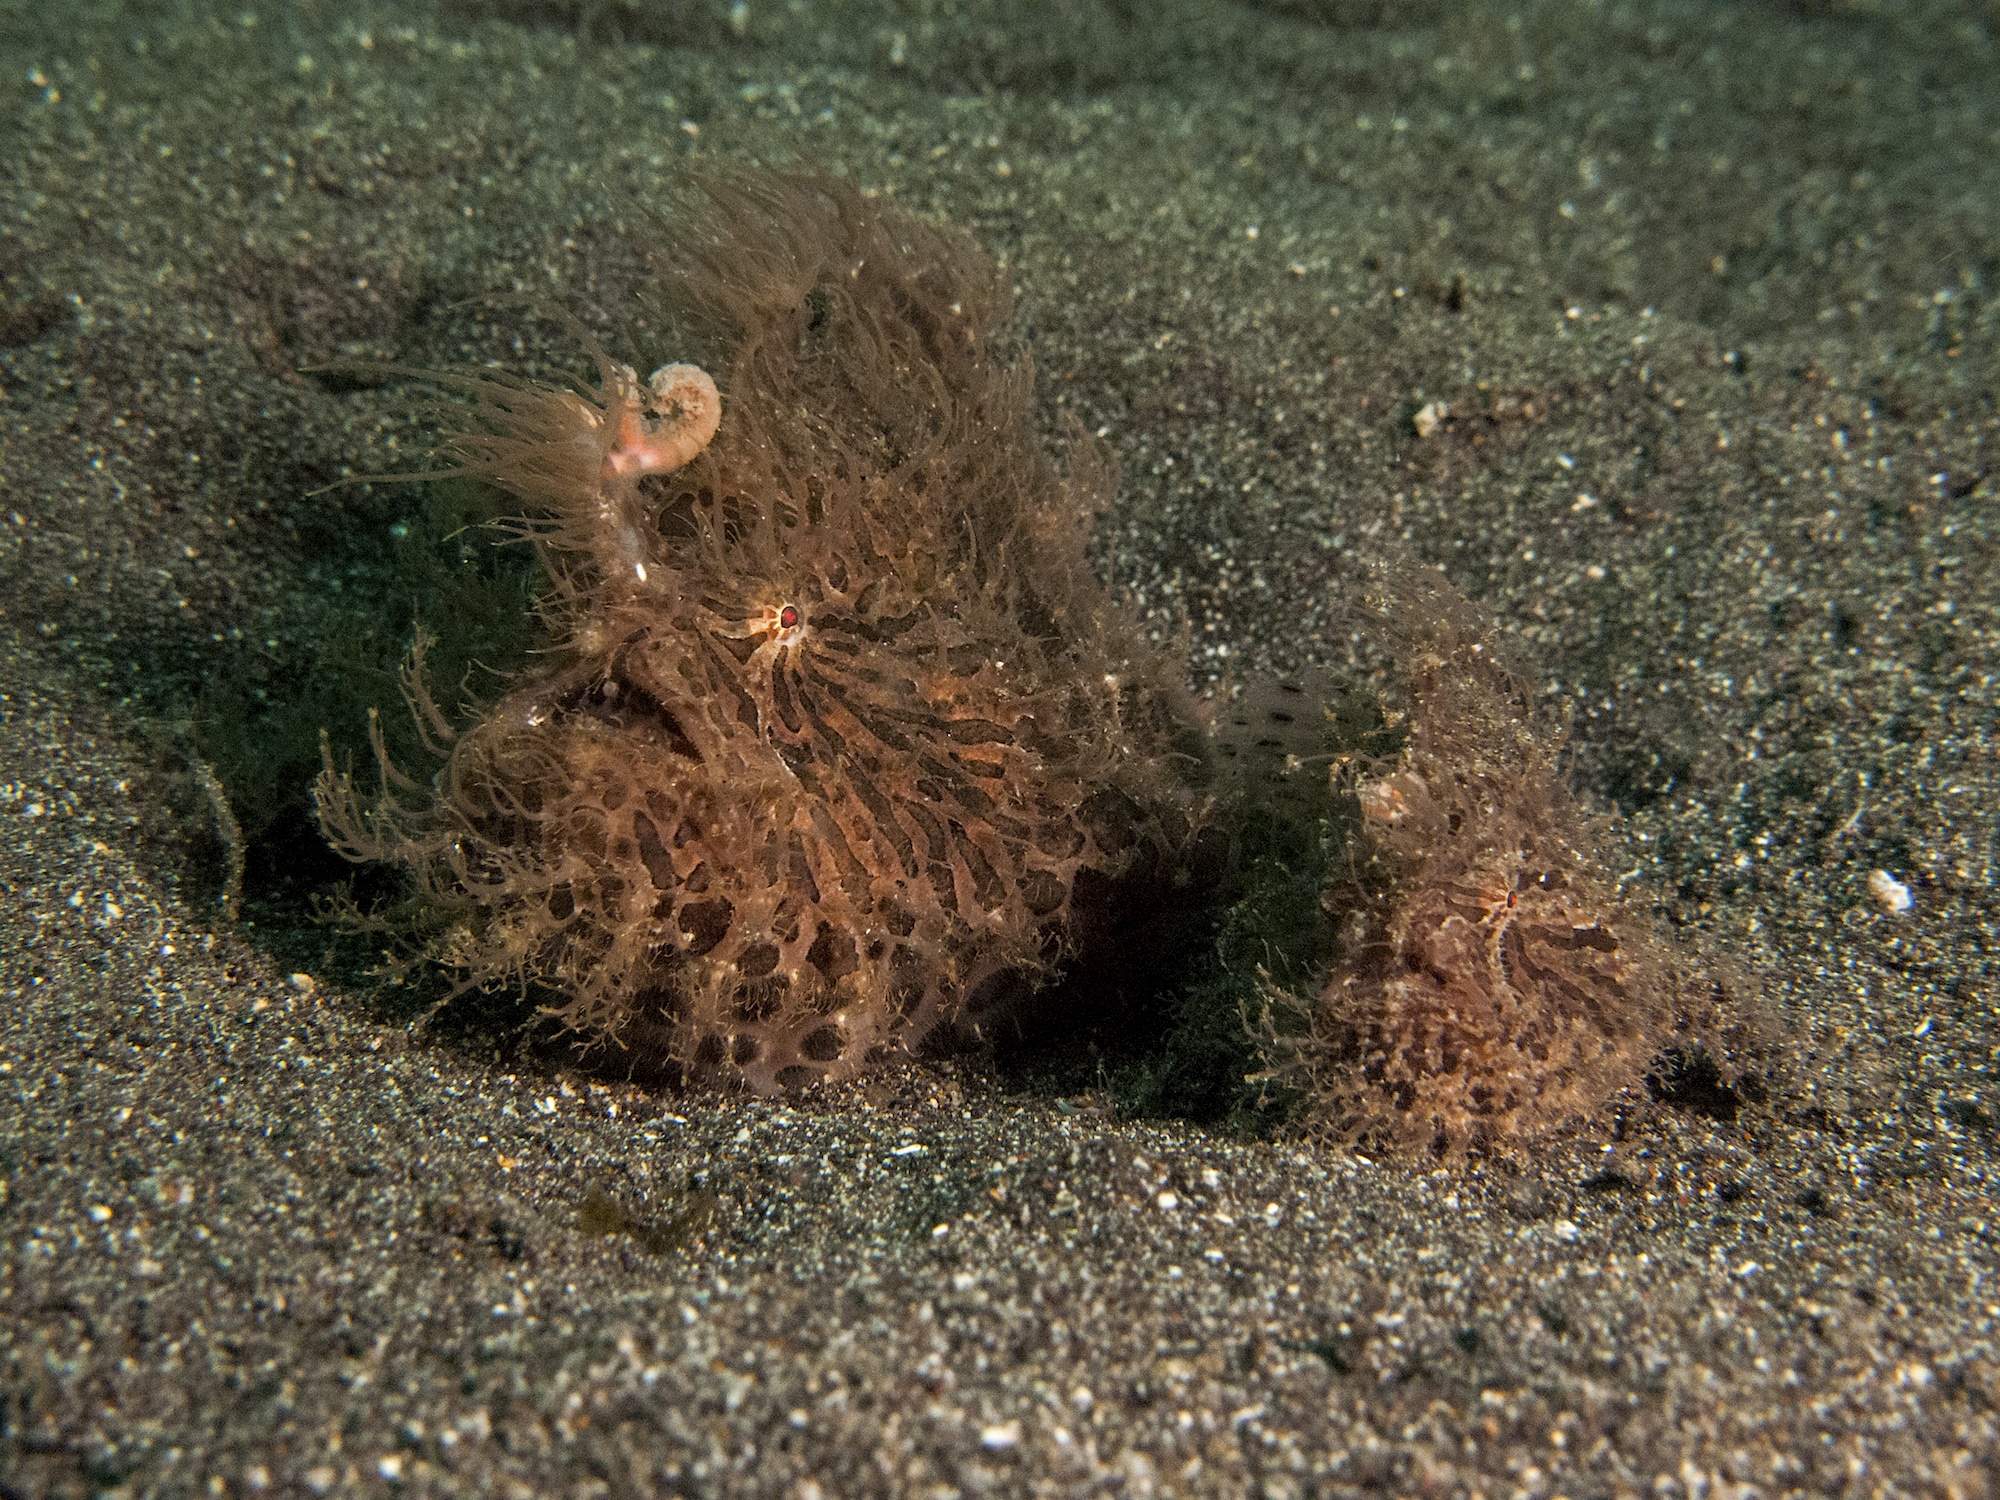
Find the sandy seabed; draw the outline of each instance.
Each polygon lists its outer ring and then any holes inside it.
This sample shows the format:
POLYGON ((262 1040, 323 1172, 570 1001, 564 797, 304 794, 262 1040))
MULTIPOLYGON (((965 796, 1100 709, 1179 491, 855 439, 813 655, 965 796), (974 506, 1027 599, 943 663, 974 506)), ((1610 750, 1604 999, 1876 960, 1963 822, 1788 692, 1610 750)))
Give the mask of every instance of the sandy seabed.
POLYGON ((432 7, 94 6, 0 18, 0 570, 0 1488, 11 1496, 391 1492, 550 1495, 1987 1495, 1996 1458, 1995 1116, 1995 384, 2000 372, 2000 56, 1991 8, 1918 5, 1165 6, 1141 20, 1097 4, 546 6, 469 1, 432 7), (279 745, 328 700, 330 622, 375 588, 390 662, 412 611, 387 585, 414 491, 324 485, 421 461, 409 390, 299 375, 343 356, 564 370, 560 333, 491 315, 487 292, 556 298, 614 338, 657 185, 709 160, 809 160, 974 234, 1012 270, 1050 434, 1073 415, 1117 449, 1125 481, 1098 534, 1104 573, 1165 638, 1186 619, 1192 679, 1354 662, 1354 603, 1386 567, 1442 566, 1572 714, 1579 790, 1622 813, 1620 863, 1664 920, 1761 975, 1786 1038, 1784 1078, 1743 1108, 1639 1107, 1530 1161, 1436 1171, 1116 1116, 1103 1094, 1011 1094, 976 1063, 908 1068, 791 1104, 650 1091, 407 1028, 295 955, 255 900, 286 827, 269 791, 224 774, 241 826, 267 839, 238 921, 215 898, 229 840, 185 725, 219 715, 279 745), (1909 889, 1902 913, 1869 894, 1877 870, 1909 889))

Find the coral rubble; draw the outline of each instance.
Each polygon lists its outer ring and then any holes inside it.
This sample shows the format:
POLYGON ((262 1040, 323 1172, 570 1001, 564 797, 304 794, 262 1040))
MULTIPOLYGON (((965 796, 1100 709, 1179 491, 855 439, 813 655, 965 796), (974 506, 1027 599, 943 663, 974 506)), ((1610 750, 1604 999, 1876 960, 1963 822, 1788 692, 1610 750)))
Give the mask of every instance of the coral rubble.
POLYGON ((459 467, 517 495, 550 583, 541 610, 560 644, 469 725, 453 726, 412 668, 409 697, 444 759, 429 787, 382 760, 382 790, 368 795, 329 761, 316 789, 323 828, 348 857, 400 864, 451 928, 432 948, 480 984, 519 978, 553 991, 568 1026, 675 1072, 772 1091, 845 1075, 976 1022, 982 1001, 1046 974, 1119 878, 1170 858, 1185 836, 1189 799, 1171 768, 1192 716, 1162 663, 1115 619, 1082 554, 1087 519, 1108 491, 1107 465, 1080 439, 1059 473, 1033 436, 1030 370, 997 358, 991 340, 1009 305, 1003 280, 972 244, 827 181, 773 175, 707 184, 663 228, 655 265, 662 318, 712 358, 720 422, 684 366, 662 371, 651 389, 599 350, 600 384, 588 393, 472 376, 447 381, 470 399, 446 445, 459 467))

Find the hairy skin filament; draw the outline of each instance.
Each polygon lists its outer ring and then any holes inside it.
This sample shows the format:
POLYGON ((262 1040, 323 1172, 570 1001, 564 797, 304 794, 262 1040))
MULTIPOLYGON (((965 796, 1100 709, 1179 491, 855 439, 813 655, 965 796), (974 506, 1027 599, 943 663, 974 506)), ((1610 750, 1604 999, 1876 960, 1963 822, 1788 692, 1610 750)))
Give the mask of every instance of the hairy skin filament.
POLYGON ((1565 725, 1544 713, 1520 678, 1487 645, 1479 617, 1445 585, 1413 589, 1401 638, 1407 657, 1405 742, 1398 758, 1352 782, 1361 825, 1351 875, 1327 892, 1326 905, 1344 934, 1342 951, 1314 997, 1271 996, 1277 1010, 1303 1021, 1302 1033, 1265 1032, 1271 1078, 1292 1078, 1302 1089, 1302 1123, 1309 1132, 1366 1148, 1443 1160, 1523 1151, 1566 1127, 1597 1118, 1615 1097, 1633 1097, 1665 1051, 1678 1045, 1717 1051, 1726 1033, 1747 1043, 1755 1005, 1694 965, 1625 902, 1593 850, 1599 830, 1569 796, 1559 768, 1565 725))
MULTIPOLYGON (((557 390, 505 378, 451 377, 447 458, 513 493, 551 584, 537 607, 559 641, 469 725, 443 725, 443 765, 429 787, 386 763, 374 796, 329 762, 316 787, 322 826, 345 855, 401 865, 449 931, 430 950, 477 985, 523 980, 544 990, 561 1022, 648 1072, 784 1091, 978 1035, 990 1009, 1054 974, 1127 876, 1168 870, 1198 811, 1177 770, 1195 717, 1171 671, 1109 608, 1083 554, 1087 522, 1109 489, 1108 465, 1079 437, 1061 473, 1034 437, 1029 370, 1000 361, 988 346, 1008 304, 1006 282, 975 247, 834 183, 771 175, 710 186, 671 218, 658 252, 658 325, 708 364, 663 363, 647 381, 582 335, 599 366, 595 389, 557 390)), ((409 692, 425 723, 441 725, 416 664, 409 692)))

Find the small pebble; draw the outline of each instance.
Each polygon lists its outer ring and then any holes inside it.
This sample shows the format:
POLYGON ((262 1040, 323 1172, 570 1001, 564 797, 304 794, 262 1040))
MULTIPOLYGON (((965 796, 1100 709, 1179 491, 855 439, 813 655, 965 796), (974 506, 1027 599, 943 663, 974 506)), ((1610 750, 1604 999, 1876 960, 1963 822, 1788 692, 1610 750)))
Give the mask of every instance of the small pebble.
POLYGON ((1877 869, 1868 876, 1867 889, 1870 896, 1884 911, 1892 915, 1901 915, 1912 909, 1913 899, 1910 887, 1891 876, 1886 870, 1877 869))

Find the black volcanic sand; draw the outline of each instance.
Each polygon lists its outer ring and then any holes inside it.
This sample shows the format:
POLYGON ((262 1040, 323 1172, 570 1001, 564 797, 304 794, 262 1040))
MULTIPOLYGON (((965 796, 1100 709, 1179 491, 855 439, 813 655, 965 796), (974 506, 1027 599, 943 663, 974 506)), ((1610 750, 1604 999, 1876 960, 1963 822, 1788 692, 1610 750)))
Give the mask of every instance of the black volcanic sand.
POLYGON ((1996 376, 2000 373, 2000 53, 1992 7, 1878 3, 1565 5, 855 3, 318 5, 160 3, 0 11, 0 538, 0 875, 7 892, 0 1052, 0 1494, 1061 1495, 1986 1495, 1996 1458, 1995 957, 1996 376), (304 895, 334 873, 298 811, 320 723, 349 738, 425 609, 469 618, 508 574, 414 486, 322 487, 424 461, 414 389, 299 367, 349 356, 574 371, 575 346, 506 293, 566 306, 615 341, 651 205, 690 163, 809 159, 976 235, 1011 268, 1048 430, 1101 427, 1125 465, 1098 555, 1166 640, 1185 614, 1196 680, 1372 659, 1361 601, 1388 569, 1441 565, 1574 716, 1579 790, 1621 812, 1626 891, 1764 979, 1785 1055, 1762 1101, 1691 1087, 1526 1163, 1429 1172, 1308 1145, 1118 1118, 1106 1093, 1015 1093, 978 1064, 910 1070, 789 1106, 636 1090, 464 1028, 412 1031, 305 920, 304 895), (1909 888, 1907 913, 1870 898, 1877 869, 1909 888))

